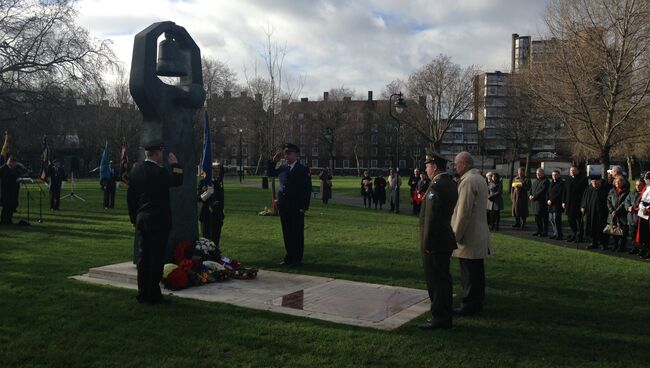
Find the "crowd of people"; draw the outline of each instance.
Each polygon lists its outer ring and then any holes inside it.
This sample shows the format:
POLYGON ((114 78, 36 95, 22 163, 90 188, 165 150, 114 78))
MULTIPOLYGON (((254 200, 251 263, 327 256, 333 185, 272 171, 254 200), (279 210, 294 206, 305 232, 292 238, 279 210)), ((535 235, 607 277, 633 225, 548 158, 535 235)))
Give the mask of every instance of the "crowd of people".
MULTIPOLYGON (((535 222, 535 236, 577 243, 588 242, 587 249, 600 249, 635 254, 645 259, 650 258, 650 236, 648 226, 648 218, 650 214, 650 191, 645 191, 650 182, 650 172, 637 180, 632 189, 620 166, 612 166, 606 178, 596 175, 583 175, 577 165, 569 167, 569 178, 563 179, 559 169, 552 170, 550 179, 542 168, 536 170, 534 183, 527 177, 524 168, 519 168, 517 175, 511 182, 512 215, 515 223, 511 226, 525 230, 528 216, 533 215, 535 222), (563 230, 564 216, 572 233, 565 239, 563 230)), ((486 178, 489 195, 487 205, 487 221, 491 230, 499 230, 499 222, 500 212, 503 208, 503 186, 499 174, 488 172, 486 178)))
POLYGON ((361 194, 363 200, 364 208, 372 208, 374 204, 375 209, 383 210, 383 207, 388 201, 390 206, 390 211, 397 213, 399 212, 397 197, 397 193, 398 179, 397 175, 393 169, 388 169, 388 177, 384 177, 384 173, 380 171, 378 175, 374 179, 370 176, 368 171, 364 171, 360 186, 361 194))

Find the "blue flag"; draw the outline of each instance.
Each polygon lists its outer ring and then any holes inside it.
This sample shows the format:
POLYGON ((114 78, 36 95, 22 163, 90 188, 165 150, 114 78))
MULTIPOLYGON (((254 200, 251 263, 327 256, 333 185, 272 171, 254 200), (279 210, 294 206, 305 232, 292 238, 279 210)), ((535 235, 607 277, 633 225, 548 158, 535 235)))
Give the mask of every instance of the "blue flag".
POLYGON ((204 142, 203 151, 201 162, 201 176, 205 176, 205 183, 212 183, 212 164, 211 145, 210 138, 209 119, 207 110, 206 108, 205 115, 204 142))
POLYGON ((109 159, 108 144, 109 143, 106 143, 102 156, 100 166, 100 182, 109 179, 111 175, 109 159))

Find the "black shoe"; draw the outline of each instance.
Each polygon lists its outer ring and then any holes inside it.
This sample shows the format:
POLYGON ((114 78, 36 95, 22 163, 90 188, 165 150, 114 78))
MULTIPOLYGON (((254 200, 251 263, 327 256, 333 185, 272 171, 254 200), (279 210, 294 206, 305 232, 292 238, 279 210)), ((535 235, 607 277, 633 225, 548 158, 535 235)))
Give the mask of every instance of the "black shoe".
POLYGON ((549 235, 549 239, 554 239, 558 238, 554 235, 550 236, 549 235))
POLYGON ((559 241, 564 240, 563 236, 559 236, 555 238, 555 239, 559 241))
POLYGON ((540 233, 538 232, 534 232, 536 233, 532 233, 532 236, 540 236, 540 233))
POLYGON ((633 255, 639 254, 639 249, 637 247, 634 247, 627 253, 633 255))
POLYGON ((547 237, 548 235, 549 234, 545 232, 541 234, 540 237, 547 237))
POLYGON ((517 228, 522 226, 521 225, 520 223, 516 223, 512 225, 513 228, 517 228))
POLYGON ((454 315, 465 316, 477 315, 481 313, 483 309, 482 307, 471 308, 463 307, 453 308, 453 313, 454 315))
POLYGON ((571 237, 567 239, 566 242, 570 243, 572 242, 576 242, 576 243, 578 242, 574 240, 576 239, 571 237))
POLYGON ((441 329, 449 329, 453 326, 452 325, 451 323, 436 323, 428 322, 418 326, 419 330, 430 331, 441 329))
POLYGON ((590 246, 586 246, 585 249, 594 249, 599 248, 595 245, 588 245, 590 246))

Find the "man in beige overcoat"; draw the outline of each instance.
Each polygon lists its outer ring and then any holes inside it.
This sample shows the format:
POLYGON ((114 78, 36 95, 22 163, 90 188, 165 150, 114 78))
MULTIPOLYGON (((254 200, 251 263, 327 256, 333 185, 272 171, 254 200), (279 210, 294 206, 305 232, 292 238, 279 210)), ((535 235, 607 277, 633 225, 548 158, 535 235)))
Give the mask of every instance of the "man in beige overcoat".
POLYGON ((472 315, 482 312, 485 293, 485 283, 484 260, 490 252, 489 248, 490 244, 489 231, 485 217, 488 192, 485 180, 475 168, 472 156, 467 152, 461 152, 455 158, 454 163, 457 174, 460 175, 460 182, 458 186, 458 199, 451 222, 455 235, 458 247, 451 255, 459 259, 461 281, 463 288, 463 294, 460 306, 453 311, 458 315, 472 315))

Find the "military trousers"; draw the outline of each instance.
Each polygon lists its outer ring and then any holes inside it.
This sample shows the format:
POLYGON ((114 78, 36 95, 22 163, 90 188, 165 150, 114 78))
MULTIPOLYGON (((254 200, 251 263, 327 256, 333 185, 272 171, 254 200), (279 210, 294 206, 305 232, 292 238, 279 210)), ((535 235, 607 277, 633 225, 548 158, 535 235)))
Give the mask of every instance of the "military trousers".
POLYGON ((284 262, 288 264, 298 264, 302 262, 304 250, 304 214, 299 212, 298 210, 283 210, 281 207, 279 212, 281 221, 285 250, 284 262))
POLYGON ((137 299, 142 302, 149 303, 155 303, 162 300, 162 295, 159 283, 162 279, 165 251, 168 239, 169 232, 165 230, 149 231, 136 230, 136 237, 138 244, 138 249, 139 255, 137 265, 137 274, 138 290, 137 299))
POLYGON ((450 272, 450 263, 451 251, 436 253, 428 253, 422 252, 423 265, 427 289, 431 303, 432 324, 451 324, 452 318, 452 309, 453 297, 452 280, 450 272))

